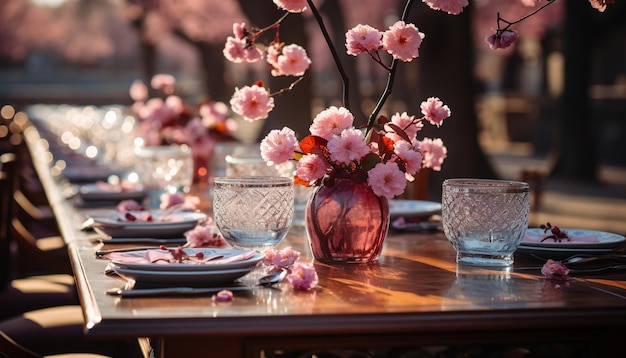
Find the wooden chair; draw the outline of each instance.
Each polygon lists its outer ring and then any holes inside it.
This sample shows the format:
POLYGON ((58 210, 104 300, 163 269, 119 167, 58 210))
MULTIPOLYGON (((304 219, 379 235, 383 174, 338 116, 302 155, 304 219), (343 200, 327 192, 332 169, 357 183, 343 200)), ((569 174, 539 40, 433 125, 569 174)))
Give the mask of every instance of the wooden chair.
POLYGON ((24 277, 34 273, 71 273, 71 268, 67 254, 67 248, 63 239, 57 232, 53 232, 48 228, 40 223, 37 218, 31 218, 26 222, 24 213, 18 216, 17 211, 23 212, 19 202, 15 198, 17 189, 19 185, 19 178, 17 173, 18 165, 15 154, 9 153, 0 155, 3 171, 7 176, 7 184, 3 185, 4 197, 10 199, 6 209, 5 220, 9 222, 8 235, 17 247, 17 276, 24 277))
POLYGON ((78 304, 78 298, 73 277, 69 274, 54 274, 27 276, 17 272, 15 258, 17 254, 13 244, 14 235, 11 235, 12 217, 12 197, 13 181, 7 169, 11 167, 14 156, 9 153, 0 154, 0 215, 3 219, 0 223, 0 280, 1 284, 0 289, 0 320, 28 311, 57 305, 78 304))
POLYGON ((52 358, 73 357, 137 357, 142 355, 138 342, 130 340, 92 340, 84 335, 82 310, 78 304, 70 306, 60 306, 31 311, 15 317, 0 322, 0 356, 4 355, 11 358, 39 358, 48 357, 52 358))

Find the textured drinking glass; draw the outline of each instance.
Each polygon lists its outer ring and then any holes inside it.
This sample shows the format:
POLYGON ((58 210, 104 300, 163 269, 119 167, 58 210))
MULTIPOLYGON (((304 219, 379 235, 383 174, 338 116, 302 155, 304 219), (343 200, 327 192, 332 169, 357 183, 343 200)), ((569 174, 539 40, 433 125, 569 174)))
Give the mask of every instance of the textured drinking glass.
POLYGON ((502 180, 470 179, 449 179, 443 182, 442 203, 442 220, 445 234, 457 252, 457 262, 482 266, 509 266, 514 262, 513 254, 521 242, 528 226, 530 205, 529 196, 529 185, 523 182, 502 180))
POLYGON ((261 250, 265 248, 271 248, 278 244, 286 235, 292 222, 294 210, 294 195, 293 182, 292 178, 276 177, 216 177, 214 183, 213 212, 215 223, 227 242, 236 248, 261 250))
POLYGON ((253 153, 232 154, 226 156, 226 176, 278 176, 279 172, 275 166, 268 166, 265 160, 261 157, 260 153, 251 152, 253 153))

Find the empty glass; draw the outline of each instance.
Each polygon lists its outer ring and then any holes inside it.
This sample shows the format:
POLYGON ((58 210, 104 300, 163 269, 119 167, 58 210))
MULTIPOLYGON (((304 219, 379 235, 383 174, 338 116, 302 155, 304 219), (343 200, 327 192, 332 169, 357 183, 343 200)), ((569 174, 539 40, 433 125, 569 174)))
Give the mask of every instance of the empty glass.
POLYGON ((226 176, 279 176, 280 174, 276 166, 268 166, 265 160, 261 156, 257 146, 256 150, 253 150, 246 152, 235 153, 225 156, 226 166, 226 176))
POLYGON ((294 192, 292 179, 283 177, 262 177, 215 177, 214 184, 213 212, 215 223, 227 242, 236 248, 261 250, 274 247, 284 238, 288 231, 292 221, 294 210, 294 192))
POLYGON ((158 202, 160 195, 165 192, 175 192, 177 191, 188 192, 192 183, 194 168, 192 154, 190 148, 185 145, 173 145, 169 146, 139 146, 135 148, 134 153, 135 155, 134 166, 139 182, 150 195, 151 206, 158 202))
POLYGON ((442 219, 445 234, 457 252, 457 262, 482 266, 509 266, 514 262, 513 254, 523 239, 528 225, 530 205, 529 196, 529 185, 523 182, 503 180, 469 179, 449 179, 443 182, 442 205, 442 219))

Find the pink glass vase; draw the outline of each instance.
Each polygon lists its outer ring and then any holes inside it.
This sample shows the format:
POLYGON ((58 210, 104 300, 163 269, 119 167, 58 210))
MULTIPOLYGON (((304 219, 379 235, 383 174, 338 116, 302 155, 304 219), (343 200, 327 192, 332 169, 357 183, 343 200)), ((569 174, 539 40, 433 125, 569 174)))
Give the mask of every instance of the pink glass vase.
POLYGON ((348 179, 335 179, 332 186, 320 186, 308 201, 306 209, 306 229, 314 257, 323 262, 368 263, 377 261, 382 249, 384 240, 387 234, 389 225, 389 206, 387 198, 376 196, 367 183, 355 183, 348 179))

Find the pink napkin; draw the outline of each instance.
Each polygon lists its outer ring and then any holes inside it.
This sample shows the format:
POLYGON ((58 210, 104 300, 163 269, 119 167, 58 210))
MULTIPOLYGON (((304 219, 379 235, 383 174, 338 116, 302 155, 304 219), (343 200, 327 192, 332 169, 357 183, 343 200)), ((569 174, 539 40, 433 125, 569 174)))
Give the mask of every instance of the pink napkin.
MULTIPOLYGON (((176 263, 178 262, 170 252, 165 250, 147 250, 144 256, 138 256, 130 255, 127 253, 116 252, 107 254, 104 257, 114 262, 125 263, 150 264, 163 264, 176 263)), ((254 251, 250 251, 241 254, 235 255, 225 258, 218 258, 214 255, 206 255, 202 258, 198 258, 192 254, 181 263, 192 264, 222 264, 243 261, 251 258, 257 253, 254 251)))
MULTIPOLYGON (((542 242, 548 244, 557 244, 586 243, 599 243, 598 239, 596 235, 587 235, 585 236, 570 236, 569 239, 562 239, 560 243, 551 238, 546 240, 542 242)), ((550 234, 539 233, 527 232, 524 238, 523 242, 534 243, 539 243, 550 234)))

